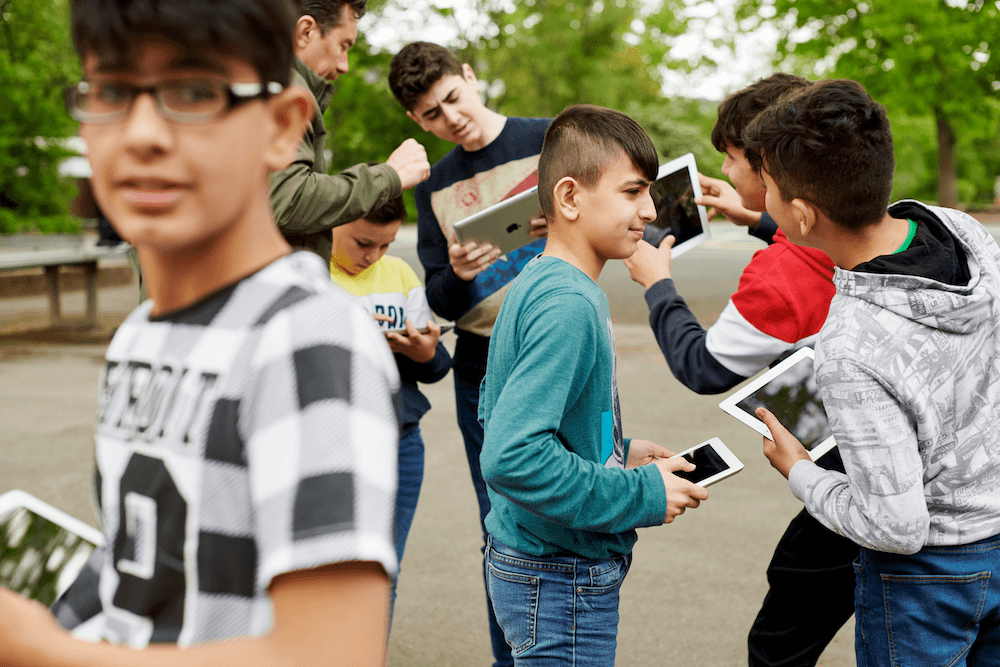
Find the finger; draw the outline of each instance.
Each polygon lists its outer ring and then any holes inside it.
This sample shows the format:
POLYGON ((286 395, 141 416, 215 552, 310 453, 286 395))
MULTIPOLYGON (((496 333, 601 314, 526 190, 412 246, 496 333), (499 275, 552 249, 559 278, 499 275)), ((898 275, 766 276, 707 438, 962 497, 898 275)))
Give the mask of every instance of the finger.
POLYGON ((663 464, 666 468, 668 472, 674 472, 680 470, 691 472, 695 469, 695 465, 682 457, 671 457, 664 460, 663 464))
POLYGON ((439 337, 441 332, 440 326, 432 320, 427 320, 426 327, 429 333, 439 337))
POLYGON ((674 455, 674 453, 665 447, 658 445, 654 443, 650 443, 648 453, 653 456, 661 458, 668 458, 674 455))
POLYGON ((676 242, 676 237, 673 235, 667 235, 661 243, 659 247, 661 249, 665 247, 668 248, 672 248, 676 242))
POLYGON ((714 207, 710 207, 706 212, 706 216, 708 220, 713 220, 718 214, 718 209, 714 207))
POLYGON ((387 333, 386 336, 387 342, 392 343, 399 345, 406 345, 408 341, 406 337, 397 333, 387 333))
POLYGON ((775 436, 779 437, 783 434, 790 434, 787 430, 773 414, 767 408, 760 407, 755 410, 755 415, 764 422, 767 427, 771 431, 772 439, 773 440, 775 436))
POLYGON ((419 335, 419 332, 410 319, 406 317, 405 322, 405 326, 407 333, 407 337, 414 337, 419 335))
POLYGON ((392 321, 393 318, 383 314, 377 313, 373 313, 372 316, 374 320, 381 322, 387 322, 392 321))

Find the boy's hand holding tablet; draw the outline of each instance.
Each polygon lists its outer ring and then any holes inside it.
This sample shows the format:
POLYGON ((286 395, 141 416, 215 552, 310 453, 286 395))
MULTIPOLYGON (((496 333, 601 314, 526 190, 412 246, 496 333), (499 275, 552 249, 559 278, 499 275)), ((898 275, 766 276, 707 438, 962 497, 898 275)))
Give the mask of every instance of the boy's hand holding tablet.
POLYGON ((773 440, 765 436, 763 440, 763 452, 773 467, 777 470, 787 479, 793 466, 800 460, 812 461, 809 453, 797 438, 788 431, 778 420, 773 413, 760 406, 755 412, 756 416, 767 426, 773 436, 773 440))

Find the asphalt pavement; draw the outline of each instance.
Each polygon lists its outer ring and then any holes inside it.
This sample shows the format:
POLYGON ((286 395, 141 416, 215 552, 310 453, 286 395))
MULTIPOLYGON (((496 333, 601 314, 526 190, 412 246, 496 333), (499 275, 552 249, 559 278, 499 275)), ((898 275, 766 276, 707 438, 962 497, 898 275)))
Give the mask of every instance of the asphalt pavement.
MULTIPOLYGON (((745 462, 744 471, 710 488, 710 498, 669 525, 640 530, 633 565, 621 592, 618 665, 732 667, 746 664, 746 635, 767 589, 765 571, 778 538, 801 506, 761 454, 761 437, 718 409, 719 397, 698 397, 671 376, 646 322, 647 312, 640 287, 631 282, 621 262, 610 262, 600 282, 609 295, 617 340, 619 387, 625 436, 646 438, 678 451, 717 435, 745 462)), ((105 288, 100 295, 101 326, 93 332, 47 330, 47 301, 42 297, 0 299, 0 492, 20 487, 92 524, 91 492, 94 418, 99 373, 108 334, 138 301, 136 288, 105 288)), ((456 427, 452 375, 424 390, 434 408, 420 422, 427 450, 423 488, 403 562, 390 645, 392 667, 484 667, 491 662, 482 579, 478 514, 461 437, 456 427)), ((676 281, 702 323, 709 325, 721 311, 752 253, 763 245, 736 228, 713 224, 714 239, 674 262, 676 281)), ((853 624, 847 625, 835 639, 820 661, 826 667, 853 666, 853 624)), ((417 267, 412 231, 406 230, 391 251, 417 267)), ((63 301, 64 313, 83 312, 83 294, 68 294, 63 301)), ((446 333, 445 343, 452 346, 455 335, 446 333)))

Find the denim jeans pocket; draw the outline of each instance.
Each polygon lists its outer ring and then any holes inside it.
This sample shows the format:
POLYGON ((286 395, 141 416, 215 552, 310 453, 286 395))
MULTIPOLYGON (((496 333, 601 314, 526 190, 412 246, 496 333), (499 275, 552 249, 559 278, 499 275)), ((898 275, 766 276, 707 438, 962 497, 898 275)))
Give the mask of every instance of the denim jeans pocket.
POLYGON ((589 586, 580 587, 579 593, 602 593, 619 588, 629 568, 629 556, 611 558, 589 568, 589 586))
POLYGON ((501 569, 491 562, 487 563, 487 584, 497 622, 515 656, 533 647, 536 642, 536 627, 540 581, 538 577, 501 569))
POLYGON ((881 581, 891 663, 895 665, 925 665, 929 667, 950 667, 963 657, 974 640, 973 629, 983 612, 990 576, 988 571, 963 575, 881 574, 881 581))

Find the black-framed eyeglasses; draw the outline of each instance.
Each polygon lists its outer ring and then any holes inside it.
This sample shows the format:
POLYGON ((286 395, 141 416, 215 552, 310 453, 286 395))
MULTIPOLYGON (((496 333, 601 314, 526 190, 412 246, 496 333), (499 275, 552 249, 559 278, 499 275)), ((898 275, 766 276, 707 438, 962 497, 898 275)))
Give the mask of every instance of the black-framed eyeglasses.
POLYGON ((162 82, 153 86, 136 86, 120 82, 93 82, 83 81, 64 89, 64 97, 68 113, 79 122, 91 124, 110 124, 122 121, 130 112, 138 96, 147 93, 152 94, 158 114, 166 120, 186 124, 200 124, 212 122, 222 117, 238 105, 279 93, 285 88, 277 82, 261 83, 231 83, 210 80, 185 79, 162 82))

